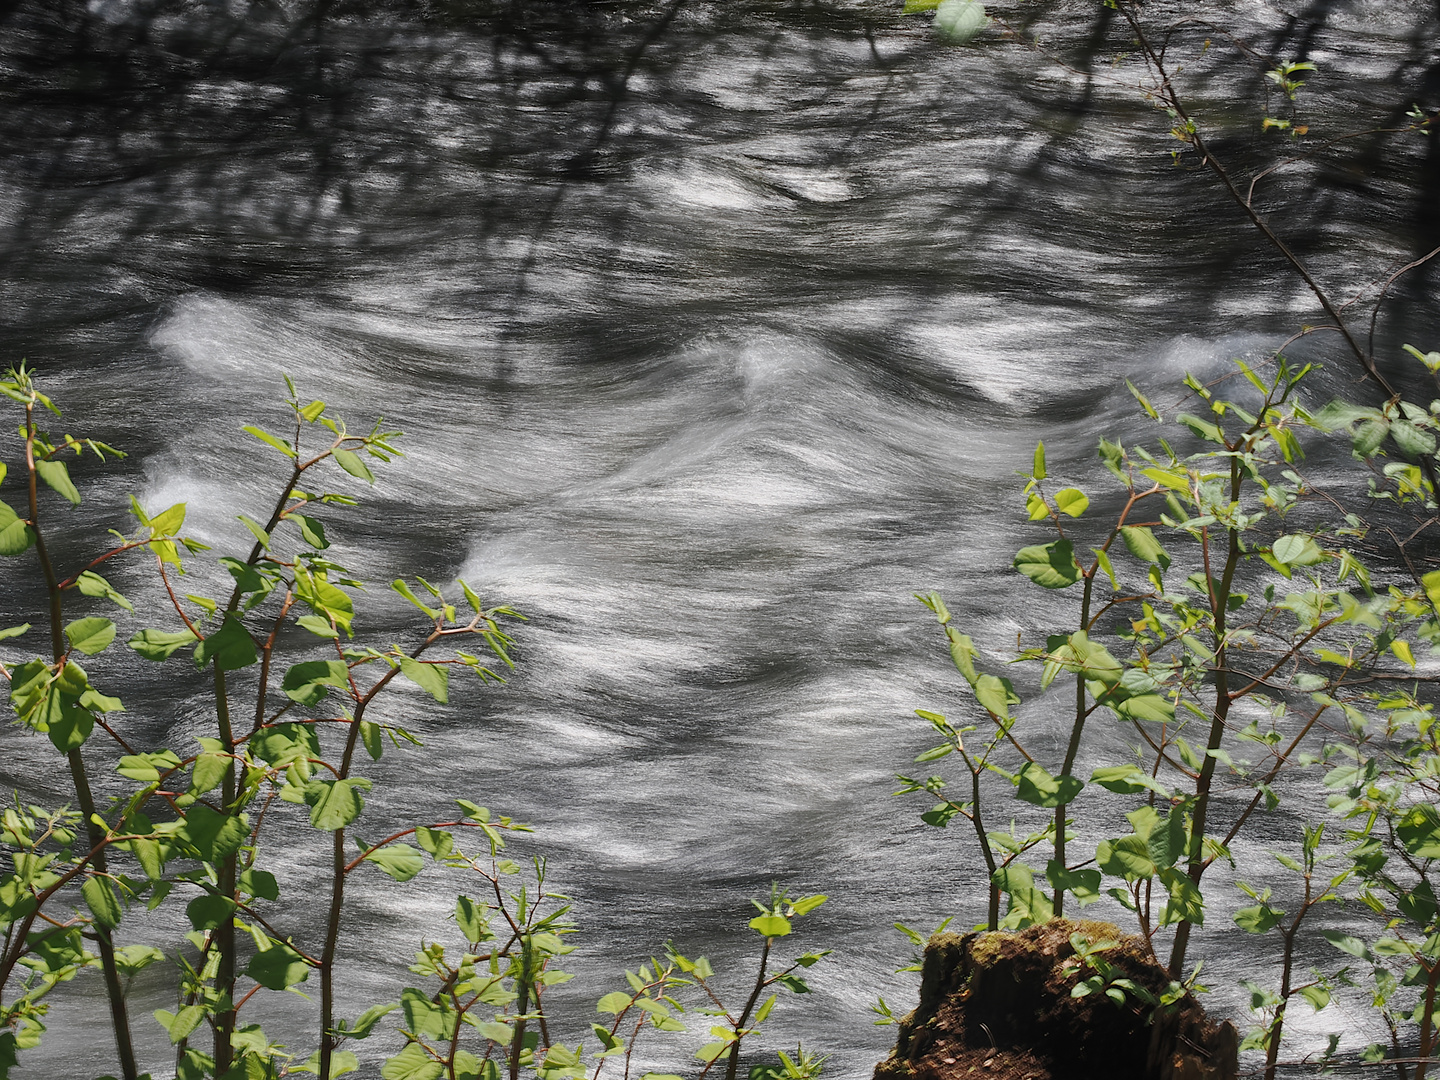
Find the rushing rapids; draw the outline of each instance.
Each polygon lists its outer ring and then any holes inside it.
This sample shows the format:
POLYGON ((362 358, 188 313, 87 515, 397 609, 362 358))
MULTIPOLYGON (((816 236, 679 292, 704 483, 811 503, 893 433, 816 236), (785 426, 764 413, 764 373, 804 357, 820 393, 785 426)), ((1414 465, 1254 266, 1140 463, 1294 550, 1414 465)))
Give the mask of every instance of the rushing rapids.
MULTIPOLYGON (((911 709, 964 707, 915 590, 939 588, 976 641, 998 651, 1031 626, 1034 603, 1008 565, 1027 535, 1014 472, 1043 435, 1055 470, 1096 484, 1096 436, 1149 437, 1121 377, 1165 396, 1187 368, 1211 373, 1237 353, 1263 353, 1318 316, 1313 300, 1199 164, 1173 155, 1168 119, 1108 74, 1128 41, 1096 3, 997 4, 993 12, 1042 42, 1039 52, 993 28, 967 48, 946 48, 889 2, 659 3, 183 4, 17 0, 0 13, 0 228, 6 365, 27 356, 79 426, 132 452, 92 484, 82 520, 116 526, 127 489, 158 506, 185 499, 196 536, 218 546, 249 546, 232 515, 267 504, 281 470, 237 430, 278 416, 284 372, 360 424, 379 412, 406 432, 407 457, 385 470, 361 509, 333 519, 342 560, 368 578, 459 576, 528 615, 516 677, 438 710, 418 695, 394 710, 426 743, 400 766, 425 779, 390 815, 408 819, 435 797, 470 796, 534 824, 556 888, 576 897, 582 978, 554 992, 553 1007, 586 1014, 612 977, 669 939, 737 965, 748 962, 745 902, 775 879, 832 896, 804 943, 836 950, 778 1034, 833 1055, 832 1076, 867 1076, 894 1036, 868 1022, 876 994, 902 1004, 915 993, 892 922, 969 925, 984 914, 983 873, 964 837, 920 825, 916 806, 887 796, 928 736, 911 709)), ((1440 242, 1440 135, 1375 134, 1267 178, 1260 202, 1335 295, 1348 296, 1440 242)), ((1433 4, 1232 4, 1226 28, 1268 55, 1316 62, 1302 105, 1314 136, 1401 125, 1412 102, 1440 94, 1433 4)), ((1246 176, 1283 152, 1281 134, 1259 140, 1265 79, 1218 40, 1187 89, 1217 148, 1246 176)), ((406 908, 375 884, 356 895, 348 956, 400 955, 443 927, 445 903, 406 908)), ((179 701, 147 670, 125 687, 126 721, 141 740, 180 742, 204 725, 204 697, 179 701)), ((1407 341, 1440 348, 1434 274, 1422 270, 1392 292, 1380 322, 1380 355, 1407 341)), ((50 1075, 88 1075, 98 982, 55 995, 50 1075)), ((0 776, 27 794, 64 797, 46 745, 9 731, 0 776)), ((3 564, 6 621, 20 622, 41 595, 26 566, 3 564)), ((166 977, 152 969, 135 989, 146 1010, 170 1003, 166 977)), ((1300 346, 1348 386, 1344 357, 1321 340, 1300 346)), ((145 1060, 161 1069, 170 1050, 158 1029, 142 1033, 145 1060)), ((267 1026, 300 1044, 280 1003, 261 1006, 267 1026)), ((154 593, 137 567, 123 585, 141 604, 154 593)), ((1208 971, 1245 962, 1218 947, 1208 971)))

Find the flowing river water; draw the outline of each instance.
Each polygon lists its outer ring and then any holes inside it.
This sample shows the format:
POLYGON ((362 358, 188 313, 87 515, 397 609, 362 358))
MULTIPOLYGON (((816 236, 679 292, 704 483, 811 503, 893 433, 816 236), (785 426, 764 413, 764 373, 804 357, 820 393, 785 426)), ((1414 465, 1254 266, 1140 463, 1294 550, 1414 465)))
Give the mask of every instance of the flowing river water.
MULTIPOLYGON (((515 850, 549 858, 552 887, 575 898, 581 978, 553 992, 558 1027, 579 1038, 596 998, 668 938, 742 979, 756 953, 746 900, 782 885, 831 896, 795 941, 835 951, 814 973, 812 997, 783 1002, 764 1044, 821 1050, 839 1080, 866 1076, 894 1038, 868 1011, 879 993, 902 1012, 916 991, 894 923, 971 925, 984 914, 984 873, 966 834, 921 825, 922 802, 890 798, 895 778, 932 740, 913 708, 966 712, 934 622, 910 594, 938 588, 992 660, 1068 602, 1030 587, 1008 568, 1015 548, 1034 541, 1015 474, 1044 437, 1053 472, 1098 492, 1097 437, 1149 438, 1122 378, 1170 402, 1185 369, 1214 375, 1235 354, 1262 354, 1319 314, 1313 300, 1192 155, 1173 160, 1169 121, 1134 90, 1128 37, 1099 3, 1003 4, 995 12, 1043 44, 1036 52, 993 28, 969 47, 947 47, 891 2, 343 4, 20 2, 0 11, 0 241, 5 365, 29 357, 72 428, 131 451, 119 466, 76 468, 89 502, 68 521, 120 528, 126 491, 155 508, 186 500, 193 536, 237 553, 250 544, 233 515, 265 516, 284 462, 238 431, 242 423, 282 424, 283 374, 361 427, 382 413, 408 452, 329 525, 339 560, 369 579, 465 577, 484 597, 523 610, 518 669, 505 687, 457 689, 448 708, 402 693, 386 713, 425 743, 372 769, 393 784, 366 815, 416 821, 461 795, 537 825, 515 850)), ((1242 36, 1264 57, 1317 63, 1299 104, 1314 138, 1403 124, 1411 104, 1440 105, 1437 7, 1414 0, 1220 4, 1216 26, 1181 31, 1193 109, 1239 176, 1287 153, 1283 134, 1258 139, 1267 65, 1240 64, 1223 35, 1242 36)), ((1275 174, 1258 201, 1341 298, 1440 243, 1440 140, 1431 135, 1372 134, 1275 174)), ((427 935, 443 935, 450 893, 374 876, 351 897, 346 1003, 392 996, 412 975, 365 958, 406 956, 427 935)), ((125 698, 137 742, 178 746, 207 727, 205 695, 177 700, 162 671, 121 656, 92 665, 125 698)), ((95 977, 56 993, 48 1051, 19 1076, 87 1076, 110 1061, 95 977)), ((1376 343, 1390 365, 1402 341, 1440 348, 1434 274, 1417 271, 1390 294, 1376 343)), ((1250 942, 1219 916, 1200 947, 1216 1010, 1237 1012, 1250 942)), ((48 743, 10 730, 0 776, 29 796, 64 795, 48 743)), ((151 968, 135 989, 144 1063, 161 1071, 171 1052, 145 1014, 172 1001, 168 976, 151 968)), ((23 620, 39 598, 28 568, 5 564, 5 625, 23 620)), ((298 1046, 313 1040, 281 995, 255 1005, 271 1031, 298 1046)), ((1332 365, 1315 392, 1355 389, 1343 355, 1319 339, 1300 351, 1332 365)), ((326 850, 319 833, 293 835, 296 886, 326 850)), ((1042 701, 1028 712, 1033 742, 1052 752, 1061 731, 1042 701)), ((160 598, 139 565, 112 578, 152 612, 160 598)), ((408 634, 403 602, 375 596, 372 622, 408 634)), ((1294 1022, 1317 1034, 1367 1022, 1334 1012, 1294 1022)), ((680 1068, 682 1047, 649 1063, 680 1068)), ((75 559, 91 542, 56 540, 75 559)))

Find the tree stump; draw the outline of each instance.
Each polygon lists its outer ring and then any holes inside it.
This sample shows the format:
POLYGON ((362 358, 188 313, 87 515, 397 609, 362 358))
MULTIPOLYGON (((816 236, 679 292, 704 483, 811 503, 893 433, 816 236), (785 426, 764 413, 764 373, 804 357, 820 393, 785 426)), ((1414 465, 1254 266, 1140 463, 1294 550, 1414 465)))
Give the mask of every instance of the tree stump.
POLYGON ((1021 931, 936 935, 926 944, 919 1007, 901 1021, 896 1050, 875 1069, 875 1080, 1219 1080, 1236 1080, 1239 1041, 1232 1023, 1213 1023, 1189 992, 1167 1006, 1153 1004, 1172 987, 1170 977, 1139 937, 1123 934, 1113 924, 1059 919, 1021 931), (1099 973, 1076 954, 1072 934, 1091 943, 1115 943, 1097 954, 1108 976, 1092 992, 1076 997, 1071 991, 1099 973), (1127 979, 1144 993, 1113 984, 1127 979))

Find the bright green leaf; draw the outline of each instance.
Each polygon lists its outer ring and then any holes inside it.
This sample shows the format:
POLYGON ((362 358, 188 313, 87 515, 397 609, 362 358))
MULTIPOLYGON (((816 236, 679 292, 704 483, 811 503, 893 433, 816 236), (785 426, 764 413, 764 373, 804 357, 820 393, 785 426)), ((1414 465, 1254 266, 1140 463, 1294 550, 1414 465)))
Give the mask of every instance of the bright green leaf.
POLYGON ((227 614, 220 629, 211 634, 196 646, 194 656, 197 667, 204 668, 213 658, 220 670, 237 670, 257 663, 258 657, 254 642, 237 617, 227 614))
POLYGON ((425 663, 404 655, 399 660, 400 670, 404 676, 429 694, 438 702, 443 704, 448 701, 448 671, 443 667, 425 663))
POLYGON ((348 666, 340 660, 325 661, 308 661, 293 665, 287 671, 282 682, 282 691, 294 701, 308 707, 318 705, 328 694, 328 687, 349 688, 348 666))
POLYGON ((279 991, 306 981, 310 972, 310 966, 299 953, 283 942, 274 942, 269 949, 255 954, 248 963, 244 973, 268 989, 279 991))
POLYGON ((97 922, 110 929, 119 926, 123 914, 121 905, 110 881, 103 877, 93 876, 86 879, 81 888, 82 897, 97 922))
POLYGON ((100 617, 88 617, 69 623, 63 630, 72 647, 86 655, 95 655, 107 648, 116 636, 116 624, 108 619, 100 617))
POLYGON ((168 632, 152 629, 146 629, 134 635, 127 643, 132 649, 147 659, 154 661, 164 661, 179 649, 195 642, 196 638, 188 629, 181 632, 168 632))
POLYGON ((73 504, 78 506, 81 501, 81 496, 70 478, 67 467, 64 462, 57 460, 35 460, 35 471, 46 484, 73 504))
POLYGON ((276 449, 292 460, 296 458, 296 454, 293 449, 278 438, 253 425, 246 425, 241 429, 276 449))
POLYGON ((415 847, 399 843, 392 843, 371 852, 365 856, 365 860, 372 863, 396 881, 405 882, 416 876, 424 868, 424 859, 422 853, 415 847))
POLYGON ((333 456, 336 462, 345 472, 370 484, 374 484, 374 475, 363 460, 353 452, 342 448, 338 448, 333 451, 333 456))
POLYGON ((86 570, 77 576, 76 585, 81 593, 86 596, 104 598, 129 611, 134 612, 133 604, 111 586, 109 582, 99 574, 86 570))
POLYGON ((791 933, 791 925, 789 920, 780 915, 763 915, 750 920, 748 925, 763 936, 772 938, 786 936, 791 933))
POLYGON ((1062 539, 1046 545, 1037 545, 1024 548, 1016 554, 1013 562, 1014 568, 1042 587, 1053 589, 1065 588, 1079 580, 1082 572, 1075 560, 1072 546, 1069 540, 1062 539))
POLYGON ((1057 508, 1062 512, 1071 517, 1080 517, 1088 507, 1089 503, 1088 497, 1077 488, 1064 488, 1054 496, 1057 508))

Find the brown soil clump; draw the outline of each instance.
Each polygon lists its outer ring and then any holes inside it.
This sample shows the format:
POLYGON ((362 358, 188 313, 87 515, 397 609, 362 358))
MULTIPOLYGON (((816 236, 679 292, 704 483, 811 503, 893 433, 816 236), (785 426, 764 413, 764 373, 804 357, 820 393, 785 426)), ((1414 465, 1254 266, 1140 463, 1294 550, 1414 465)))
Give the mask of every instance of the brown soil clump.
POLYGON ((1077 933, 1090 942, 1116 942, 1098 955, 1109 968, 1110 980, 1127 979, 1159 998, 1171 984, 1167 971, 1149 954, 1142 939, 1121 933, 1113 924, 1059 919, 1018 932, 935 935, 926 946, 919 1007, 901 1022, 896 1048, 875 1070, 875 1080, 1236 1080, 1238 1056, 1237 1032, 1228 1021, 1218 1025, 1209 1020, 1199 1002, 1188 994, 1168 1007, 1155 1008, 1128 992, 1122 1005, 1101 990, 1076 998, 1071 989, 1097 971, 1082 965, 1069 938, 1077 933))

